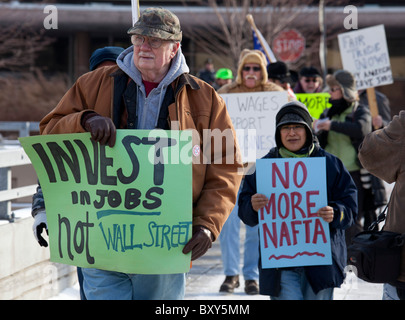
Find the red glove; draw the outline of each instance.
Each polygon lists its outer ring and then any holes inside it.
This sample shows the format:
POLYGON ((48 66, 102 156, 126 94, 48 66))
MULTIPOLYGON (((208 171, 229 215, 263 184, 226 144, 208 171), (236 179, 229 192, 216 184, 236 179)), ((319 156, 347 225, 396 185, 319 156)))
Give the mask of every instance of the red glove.
POLYGON ((191 251, 192 251, 191 261, 192 261, 197 259, 206 253, 208 249, 212 247, 212 236, 210 230, 202 226, 193 226, 193 236, 184 247, 182 251, 185 255, 191 251))
POLYGON ((101 116, 94 112, 89 112, 84 114, 81 121, 83 128, 87 131, 91 133, 92 139, 98 142, 103 145, 107 144, 111 147, 115 146, 116 136, 116 129, 114 124, 110 118, 101 116))

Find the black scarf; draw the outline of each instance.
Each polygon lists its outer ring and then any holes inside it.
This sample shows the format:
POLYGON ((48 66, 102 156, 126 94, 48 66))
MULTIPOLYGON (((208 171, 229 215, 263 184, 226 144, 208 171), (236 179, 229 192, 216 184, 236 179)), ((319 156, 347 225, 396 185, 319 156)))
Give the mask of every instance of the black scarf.
POLYGON ((332 105, 332 106, 328 111, 327 116, 330 120, 335 115, 339 115, 345 111, 349 106, 350 108, 351 103, 349 103, 343 98, 336 100, 329 99, 329 101, 332 105))

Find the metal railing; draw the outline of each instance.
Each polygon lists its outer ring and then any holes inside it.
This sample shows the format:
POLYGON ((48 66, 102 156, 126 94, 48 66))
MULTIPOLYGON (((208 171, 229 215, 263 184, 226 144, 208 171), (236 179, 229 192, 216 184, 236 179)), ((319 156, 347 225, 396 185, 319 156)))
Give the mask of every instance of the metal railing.
POLYGON ((31 122, 9 121, 0 121, 0 131, 13 132, 19 132, 19 137, 25 137, 30 135, 30 132, 39 132, 39 122, 31 122))
MULTIPOLYGON (((36 191, 37 184, 30 185, 16 188, 12 188, 12 167, 30 164, 30 160, 23 149, 19 144, 18 140, 0 140, 0 220, 7 220, 11 222, 15 219, 11 209, 12 200, 28 196, 32 196, 36 191)), ((0 131, 13 132, 18 132, 20 137, 29 136, 31 131, 39 131, 39 122, 8 122, 0 121, 0 131)))

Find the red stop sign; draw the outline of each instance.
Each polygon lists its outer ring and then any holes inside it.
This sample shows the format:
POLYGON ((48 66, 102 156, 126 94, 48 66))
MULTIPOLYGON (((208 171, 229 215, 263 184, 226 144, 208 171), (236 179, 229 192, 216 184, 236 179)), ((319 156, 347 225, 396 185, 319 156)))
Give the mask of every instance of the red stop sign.
POLYGON ((305 49, 305 39, 298 31, 294 29, 289 29, 291 30, 286 30, 279 33, 274 39, 272 43, 272 49, 279 60, 286 62, 294 62, 298 60, 302 55, 305 49))

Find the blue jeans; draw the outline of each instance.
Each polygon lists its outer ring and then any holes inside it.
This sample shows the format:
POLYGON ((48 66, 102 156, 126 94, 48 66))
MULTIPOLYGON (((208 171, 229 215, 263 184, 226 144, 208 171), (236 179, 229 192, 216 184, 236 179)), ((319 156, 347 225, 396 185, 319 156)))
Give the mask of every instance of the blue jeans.
POLYGON ((383 286, 383 295, 382 300, 399 300, 396 287, 393 286, 387 283, 386 282, 383 286))
MULTIPOLYGON (((239 275, 240 271, 240 227, 241 221, 238 215, 238 207, 237 202, 234 208, 223 227, 220 234, 220 242, 222 261, 225 275, 228 276, 239 275)), ((242 272, 245 280, 258 280, 259 243, 258 226, 252 227, 246 226, 246 232, 244 246, 244 262, 242 272)))
POLYGON ((140 274, 131 274, 88 268, 82 268, 83 276, 83 282, 84 292, 88 300, 179 300, 184 298, 185 290, 185 274, 142 275, 140 274))
POLYGON ((303 267, 295 267, 297 268, 285 269, 281 270, 281 290, 279 296, 275 297, 271 295, 271 300, 333 300, 333 288, 324 289, 315 294, 310 285, 305 274, 305 271, 303 267))

